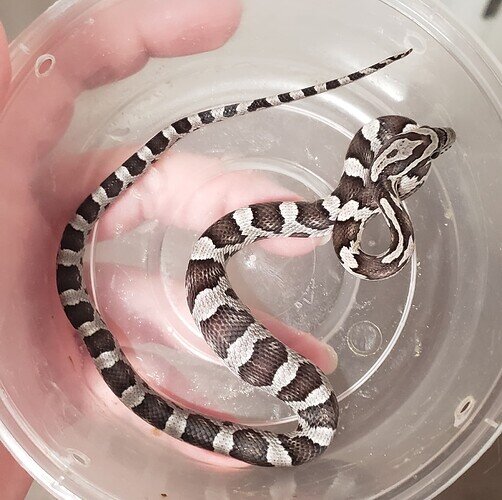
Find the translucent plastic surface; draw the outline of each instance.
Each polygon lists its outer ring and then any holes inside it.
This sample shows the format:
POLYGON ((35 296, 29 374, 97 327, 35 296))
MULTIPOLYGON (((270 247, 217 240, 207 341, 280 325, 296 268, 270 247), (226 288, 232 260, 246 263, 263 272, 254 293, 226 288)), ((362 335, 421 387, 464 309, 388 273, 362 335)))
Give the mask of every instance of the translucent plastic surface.
MULTIPOLYGON (((397 0, 245 0, 224 0, 213 18, 200 3, 200 18, 213 20, 177 26, 175 46, 186 40, 183 57, 170 58, 169 42, 146 44, 131 70, 131 52, 117 49, 123 36, 135 40, 127 26, 117 29, 130 2, 83 1, 58 4, 13 44, 14 86, 0 124, 1 135, 10 139, 2 149, 2 269, 0 378, 2 385, 2 438, 31 472, 54 493, 62 497, 155 499, 165 492, 169 498, 356 498, 379 497, 419 498, 431 496, 459 474, 500 431, 502 338, 500 333, 502 292, 500 207, 502 138, 501 75, 481 48, 426 2, 413 2, 413 9, 397 0), (339 179, 348 142, 359 127, 378 115, 401 114, 428 125, 454 127, 459 138, 455 146, 436 162, 427 184, 407 202, 416 230, 417 252, 411 265, 396 277, 380 283, 361 282, 345 273, 329 243, 292 254, 256 244, 234 257, 228 271, 238 293, 272 327, 307 333, 338 351, 339 367, 330 377, 341 401, 340 429, 333 445, 318 461, 293 470, 266 470, 217 461, 152 430, 113 399, 66 322, 55 291, 55 255, 62 227, 82 198, 125 158, 161 128, 180 117, 208 107, 295 89, 357 70, 411 46, 416 50, 410 57, 354 85, 298 103, 213 125, 180 141, 159 168, 99 223, 87 248, 88 283, 97 304, 140 372, 163 392, 190 407, 255 425, 291 425, 292 417, 281 403, 238 382, 209 350, 190 321, 184 295, 183 279, 191 246, 203 229, 230 208, 283 196, 313 199, 329 194, 339 179), (105 19, 113 20, 114 36, 96 36, 105 19), (214 50, 191 54, 201 40, 214 50), (82 74, 76 76, 72 62, 82 57, 82 74), (52 114, 43 114, 48 99, 56 99, 52 114), (70 94, 78 96, 74 108, 66 105, 70 94), (215 26, 226 35, 213 41, 215 26), (103 63, 112 57, 116 63, 112 70, 103 63), (51 95, 51 84, 65 90, 51 95), (38 141, 34 152, 25 144, 38 141)), ((374 253, 386 248, 387 232, 377 220, 365 233, 365 248, 374 253)), ((178 16, 176 2, 166 2, 157 19, 151 11, 149 21, 171 23, 178 16)), ((143 8, 158 9, 160 2, 149 0, 143 8)), ((139 13, 136 27, 150 28, 139 13)))

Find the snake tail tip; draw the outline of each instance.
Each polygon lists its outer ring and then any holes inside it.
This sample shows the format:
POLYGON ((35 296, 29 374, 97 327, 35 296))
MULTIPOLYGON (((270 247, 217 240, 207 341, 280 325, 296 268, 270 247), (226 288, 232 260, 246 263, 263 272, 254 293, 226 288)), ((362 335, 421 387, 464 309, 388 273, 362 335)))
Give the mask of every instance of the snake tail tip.
POLYGON ((407 56, 413 52, 413 48, 411 46, 410 48, 406 50, 400 54, 401 58, 403 58, 407 56))

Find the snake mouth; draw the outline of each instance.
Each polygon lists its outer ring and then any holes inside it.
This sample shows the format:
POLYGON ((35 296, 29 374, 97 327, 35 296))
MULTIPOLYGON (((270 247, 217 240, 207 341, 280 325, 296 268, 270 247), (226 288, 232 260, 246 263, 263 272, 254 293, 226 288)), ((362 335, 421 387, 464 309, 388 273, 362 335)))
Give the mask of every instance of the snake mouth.
MULTIPOLYGON (((450 149, 456 140, 456 132, 451 128, 447 127, 445 128, 434 128, 437 134, 439 139, 439 144, 436 157, 442 154, 450 149)), ((435 158, 434 155, 431 157, 435 158)))

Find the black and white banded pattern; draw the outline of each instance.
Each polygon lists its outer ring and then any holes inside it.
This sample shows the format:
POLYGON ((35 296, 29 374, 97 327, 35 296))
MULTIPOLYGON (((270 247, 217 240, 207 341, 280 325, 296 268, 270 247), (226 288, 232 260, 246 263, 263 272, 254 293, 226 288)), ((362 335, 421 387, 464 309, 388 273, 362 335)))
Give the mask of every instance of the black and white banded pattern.
POLYGON ((186 280, 189 308, 207 342, 233 373, 253 386, 262 388, 288 404, 298 417, 298 428, 290 434, 275 434, 209 418, 178 406, 153 390, 133 369, 97 310, 93 306, 83 281, 83 257, 86 239, 99 218, 110 204, 153 165, 162 153, 184 136, 206 125, 251 112, 295 101, 345 85, 368 75, 409 54, 407 51, 345 77, 296 91, 203 111, 179 120, 160 132, 101 183, 99 187, 84 200, 64 230, 57 258, 57 289, 66 315, 81 337, 107 385, 124 404, 145 421, 169 435, 202 448, 224 454, 259 466, 290 466, 305 463, 322 453, 332 440, 338 422, 338 403, 327 378, 310 362, 278 341, 255 319, 233 291, 225 273, 225 262, 244 246, 260 239, 274 237, 318 237, 332 234, 336 252, 347 270, 366 279, 379 279, 393 275, 405 265, 413 250, 413 233, 410 220, 401 202, 424 182, 433 159, 454 141, 454 133, 449 129, 420 127, 410 119, 394 116, 380 118, 363 127, 351 142, 345 163, 345 170, 337 190, 328 198, 314 202, 282 202, 259 204, 234 211, 213 224, 196 243, 189 263, 186 280), (379 211, 383 214, 391 230, 391 246, 385 254, 377 257, 364 254, 359 247, 364 224, 379 211))

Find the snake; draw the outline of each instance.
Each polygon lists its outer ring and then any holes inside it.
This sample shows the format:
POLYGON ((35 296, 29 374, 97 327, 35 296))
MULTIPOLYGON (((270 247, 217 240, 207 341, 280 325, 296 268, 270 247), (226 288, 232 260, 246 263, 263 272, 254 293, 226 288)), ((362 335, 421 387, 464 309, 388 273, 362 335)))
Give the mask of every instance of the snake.
POLYGON ((285 403, 297 417, 297 428, 291 432, 279 433, 217 419, 192 411, 160 394, 135 371, 89 295, 84 282, 83 263, 86 242, 96 223, 110 204, 148 171, 161 155, 183 137, 205 126, 235 117, 297 101, 347 85, 371 74, 408 55, 411 49, 343 77, 294 91, 218 107, 192 114, 176 121, 158 133, 105 179, 79 206, 62 233, 56 263, 56 282, 59 298, 67 318, 82 340, 103 380, 122 403, 144 421, 170 436, 200 448, 232 457, 252 465, 268 467, 289 467, 307 463, 322 454, 329 446, 335 434, 339 417, 339 405, 334 391, 326 375, 311 362, 279 341, 256 320, 231 287, 225 269, 226 262, 245 246, 262 239, 278 237, 313 238, 331 236, 335 252, 348 272, 362 279, 377 280, 391 277, 405 266, 414 251, 414 236, 412 223, 403 201, 420 187, 428 176, 433 160, 452 145, 456 137, 453 129, 421 126, 411 119, 396 115, 383 116, 370 121, 355 134, 348 148, 340 181, 331 195, 315 201, 282 201, 255 204, 235 210, 216 221, 197 239, 189 260, 186 276, 187 303, 195 323, 208 344, 232 373, 251 386, 262 389, 285 403), (361 248, 362 233, 367 222, 377 214, 383 215, 390 232, 390 243, 387 251, 378 256, 368 255, 361 248))

